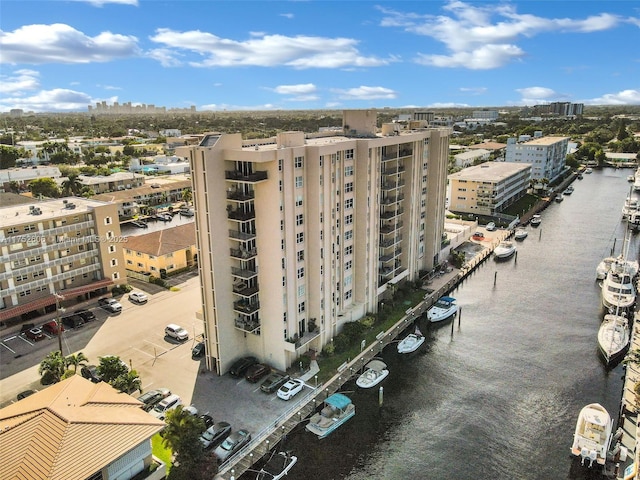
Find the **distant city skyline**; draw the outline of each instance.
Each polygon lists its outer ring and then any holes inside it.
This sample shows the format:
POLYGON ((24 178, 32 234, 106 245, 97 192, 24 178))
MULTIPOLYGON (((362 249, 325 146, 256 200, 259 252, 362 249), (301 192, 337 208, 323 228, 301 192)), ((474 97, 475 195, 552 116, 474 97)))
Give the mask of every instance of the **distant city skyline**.
POLYGON ((469 108, 525 106, 555 102, 583 103, 588 105, 640 105, 640 54, 636 41, 640 36, 640 6, 634 2, 511 1, 347 2, 321 1, 217 1, 78 0, 66 1, 3 1, 0 23, 0 113, 18 109, 28 112, 87 112, 90 105, 116 103, 202 111, 346 109, 373 108, 469 108))

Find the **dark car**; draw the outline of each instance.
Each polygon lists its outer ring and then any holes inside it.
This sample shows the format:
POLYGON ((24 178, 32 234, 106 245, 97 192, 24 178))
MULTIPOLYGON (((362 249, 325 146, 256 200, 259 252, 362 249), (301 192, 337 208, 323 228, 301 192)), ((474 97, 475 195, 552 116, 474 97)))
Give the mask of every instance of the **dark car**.
POLYGON ((64 326, 66 327, 75 329, 76 328, 82 327, 85 323, 83 319, 80 315, 72 314, 73 315, 68 315, 64 317, 62 317, 61 321, 64 326))
POLYGON ((232 376, 239 377, 243 376, 248 369, 259 361, 255 357, 251 356, 247 356, 239 359, 234 362, 230 368, 229 372, 232 376))
POLYGON ((58 335, 59 331, 60 333, 64 332, 64 325, 60 324, 58 328, 58 323, 54 320, 52 320, 42 325, 42 330, 47 333, 53 335, 58 335))
POLYGON ((232 429, 230 424, 226 422, 219 422, 207 428, 207 430, 201 435, 200 440, 202 444, 205 449, 210 448, 215 448, 231 434, 232 429))
POLYGON ((260 387, 263 392, 268 393, 272 393, 279 389, 283 384, 287 382, 290 378, 288 375, 276 372, 269 375, 262 383, 260 387))
POLYGON ((223 463, 234 454, 238 452, 241 448, 250 442, 251 436, 247 430, 242 429, 230 434, 216 449, 214 453, 220 462, 223 463))
POLYGON ((150 411, 153 407, 163 399, 170 395, 171 391, 165 388, 161 388, 148 391, 136 398, 144 404, 142 408, 146 411, 150 411))
POLYGON ((86 309, 81 309, 75 312, 75 314, 79 316, 86 322, 94 321, 96 319, 96 315, 91 311, 86 309))
POLYGON ((93 365, 86 365, 81 368, 81 376, 89 380, 94 383, 98 383, 102 381, 102 376, 99 374, 97 366, 93 365))
POLYGON ((31 389, 19 393, 17 396, 17 400, 21 400, 38 392, 35 390, 31 390, 31 389))
POLYGON ((196 359, 197 358, 201 358, 205 353, 205 346, 204 342, 198 342, 192 349, 192 358, 196 359))
POLYGON ((246 380, 250 382, 255 383, 262 378, 270 373, 271 369, 269 365, 258 363, 259 364, 252 365, 246 372, 245 376, 246 380))
POLYGON ((213 417, 207 413, 208 414, 204 414, 200 415, 200 418, 203 422, 205 426, 205 430, 213 426, 215 422, 214 421, 213 417))
POLYGON ((29 339, 34 341, 38 341, 42 340, 46 338, 41 328, 39 327, 34 327, 24 332, 25 337, 29 339))

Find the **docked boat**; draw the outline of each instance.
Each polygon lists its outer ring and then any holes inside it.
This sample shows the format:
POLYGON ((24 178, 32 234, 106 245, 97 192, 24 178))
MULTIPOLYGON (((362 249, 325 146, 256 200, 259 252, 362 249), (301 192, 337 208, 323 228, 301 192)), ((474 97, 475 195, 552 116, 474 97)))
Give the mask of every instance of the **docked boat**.
POLYGON ((625 203, 622 209, 622 216, 623 220, 629 220, 632 215, 640 211, 640 205, 637 199, 630 196, 626 198, 625 203))
POLYGON ((406 354, 414 352, 424 343, 425 339, 424 334, 423 336, 418 327, 416 326, 415 332, 410 334, 398 343, 397 347, 398 353, 402 354, 406 354))
POLYGON ((613 436, 613 420, 605 408, 601 405, 597 403, 593 403, 586 406, 581 410, 576 424, 571 451, 572 455, 581 458, 581 464, 592 468, 594 463, 604 466, 606 462, 607 456, 613 436))
POLYGON ((273 454, 267 462, 261 469, 256 476, 256 480, 279 480, 286 476, 291 469, 297 462, 297 457, 287 452, 278 452, 273 454))
POLYGON ((639 176, 636 174, 634 182, 632 188, 633 191, 640 191, 640 176, 639 176))
POLYGON ((435 304, 428 309, 427 314, 427 319, 432 323, 434 323, 446 320, 456 315, 458 311, 458 306, 455 298, 448 296, 444 296, 439 298, 435 304))
POLYGON ((574 187, 570 185, 565 189, 564 194, 565 195, 571 195, 574 191, 574 187))
POLYGON ((634 232, 636 232, 640 231, 640 209, 639 211, 633 212, 630 216, 628 220, 628 225, 630 229, 634 232))
POLYGON ((606 314, 600 326, 598 332, 598 340, 599 350, 605 362, 608 365, 618 362, 625 355, 630 343, 630 326, 628 320, 624 314, 606 314))
POLYGON ((530 221, 530 225, 533 226, 538 226, 541 224, 542 220, 542 219, 541 215, 537 214, 536 214, 534 215, 533 215, 530 221))
POLYGON ((635 301, 636 296, 636 292, 631 271, 626 261, 623 259, 616 259, 612 264, 602 284, 602 300, 603 306, 611 312, 624 310, 632 307, 635 301))
POLYGON ((357 378, 356 383, 357 386, 363 388, 371 388, 377 385, 388 376, 389 372, 385 363, 378 359, 373 359, 366 365, 363 373, 357 378))
POLYGON ((350 398, 343 394, 339 393, 334 393, 325 399, 323 407, 320 412, 316 413, 310 418, 309 422, 306 426, 306 429, 317 435, 320 438, 324 438, 335 430, 349 419, 355 415, 355 407, 350 398))
POLYGON ((562 193, 558 193, 555 197, 555 202, 559 203, 563 201, 564 199, 564 195, 562 193))
POLYGON ((585 174, 589 174, 593 173, 593 169, 589 167, 584 170, 584 171, 585 174))
MULTIPOLYGON (((621 255, 617 257, 610 256, 603 259, 598 265, 596 269, 596 279, 600 280, 604 280, 611 267, 612 264, 617 261, 620 262, 625 262, 621 255)), ((639 262, 637 261, 626 260, 626 265, 627 268, 631 277, 635 277, 638 273, 640 268, 639 262)))
POLYGON ((583 179, 583 175, 582 173, 578 173, 577 177, 580 181, 581 180, 583 179))
POLYGON ((523 240, 528 236, 528 232, 525 228, 521 227, 520 227, 515 230, 514 237, 515 240, 523 240))
POLYGON ((627 177, 627 181, 630 182, 635 182, 635 175, 630 175, 627 177))
POLYGON ((514 255, 516 251, 516 247, 514 243, 510 241, 501 241, 498 246, 494 250, 494 257, 497 259, 507 259, 514 255))

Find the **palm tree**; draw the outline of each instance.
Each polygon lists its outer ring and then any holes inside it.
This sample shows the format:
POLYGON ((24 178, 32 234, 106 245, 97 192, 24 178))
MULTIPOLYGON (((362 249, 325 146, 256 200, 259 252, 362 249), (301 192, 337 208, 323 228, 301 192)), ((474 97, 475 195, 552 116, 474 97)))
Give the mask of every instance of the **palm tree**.
POLYGON ((63 194, 66 196, 73 195, 77 195, 82 191, 83 185, 79 180, 77 174, 70 174, 67 179, 68 180, 63 181, 61 185, 63 194))
POLYGON ((193 197, 192 192, 193 191, 189 188, 186 189, 182 191, 182 199, 188 206, 191 201, 193 197))
POLYGON ((78 366, 84 365, 88 362, 88 358, 81 352, 77 352, 79 353, 70 355, 65 359, 67 367, 73 365, 74 369, 74 373, 77 373, 78 366))
POLYGON ((181 405, 167 413, 166 420, 167 425, 162 433, 164 445, 172 450, 175 456, 175 461, 171 471, 174 478, 187 478, 193 480, 212 478, 217 471, 217 465, 205 455, 205 451, 199 438, 205 428, 204 422, 198 417, 183 409, 181 405))
POLYGON ((111 383, 113 387, 124 393, 132 393, 137 390, 142 394, 142 383, 140 378, 136 370, 131 370, 125 374, 121 375, 114 379, 111 383))
POLYGON ((58 383, 62 378, 65 373, 66 367, 66 360, 60 351, 56 350, 49 353, 40 364, 38 372, 42 376, 41 383, 45 384, 58 383))

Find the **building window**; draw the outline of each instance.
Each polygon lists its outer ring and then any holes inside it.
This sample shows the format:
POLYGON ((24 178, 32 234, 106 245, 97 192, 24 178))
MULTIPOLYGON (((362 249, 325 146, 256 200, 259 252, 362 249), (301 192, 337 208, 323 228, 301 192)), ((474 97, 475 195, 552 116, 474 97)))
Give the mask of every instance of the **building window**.
POLYGON ((304 221, 304 216, 303 214, 300 214, 296 215, 296 225, 299 226, 303 225, 304 221))
POLYGON ((128 254, 132 254, 132 251, 129 249, 125 249, 126 253, 128 254))
POLYGON ((297 269, 297 278, 299 279, 303 278, 305 274, 304 269, 304 267, 302 267, 297 269))
POLYGON ((143 264, 138 262, 137 265, 138 268, 143 268, 144 266, 143 264))
POLYGON ((286 287, 286 277, 283 276, 282 279, 282 286, 285 287, 286 287))
POLYGON ((344 174, 346 176, 344 177, 353 176, 353 166, 349 165, 347 166, 345 166, 344 174))
POLYGON ((32 224, 31 225, 27 225, 24 227, 24 231, 28 231, 35 230, 36 228, 36 226, 32 224))
POLYGON ((278 159, 278 170, 281 171, 283 170, 283 159, 278 159))
POLYGON ((21 259, 13 262, 13 268, 19 268, 27 265, 27 260, 25 259, 21 259))
POLYGON ((280 230, 283 231, 284 231, 284 220, 280 220, 280 230))
POLYGON ((353 251, 353 247, 354 246, 350 245, 346 247, 345 247, 344 251, 344 255, 347 256, 352 255, 353 251))
POLYGON ((304 250, 301 250, 297 252, 297 259, 300 263, 300 261, 304 261, 304 250))
POLYGON ((297 168, 301 168, 303 167, 303 163, 304 157, 294 157, 294 167, 297 168))
POLYGON ((296 234, 296 243, 299 244, 304 242, 304 232, 300 232, 296 234))
POLYGON ((279 191, 282 192, 283 190, 283 185, 282 180, 279 180, 279 191))
POLYGON ((45 275, 45 273, 44 271, 40 271, 38 272, 34 272, 32 276, 34 277, 32 278, 37 278, 41 277, 45 275))
POLYGON ((353 159, 354 157, 354 151, 353 149, 349 149, 344 151, 344 158, 347 159, 353 159))
POLYGON ((112 275, 112 279, 115 280, 119 279, 119 272, 114 272, 112 275))
POLYGON ((112 223, 112 218, 110 217, 105 217, 104 220, 104 224, 107 225, 113 224, 112 223))
POLYGON ((345 225, 349 225, 353 223, 353 214, 350 214, 345 217, 345 225))
POLYGON ((352 297, 352 290, 347 290, 344 295, 344 299, 345 301, 351 299, 352 297))
POLYGON ((286 263, 285 258, 282 258, 281 261, 281 265, 282 269, 286 269, 286 263))
POLYGON ((31 294, 31 290, 26 290, 24 291, 19 293, 19 296, 23 297, 27 296, 31 294))
POLYGON ((108 249, 109 253, 115 253, 116 249, 116 246, 114 245, 109 245, 108 249))
POLYGON ((302 188, 303 186, 303 177, 301 176, 296 176, 295 179, 295 187, 298 188, 302 188))
POLYGON ((353 263, 352 260, 349 260, 345 262, 345 271, 351 270, 352 268, 353 263))
POLYGON ((301 195, 297 195, 299 196, 296 196, 295 206, 297 207, 301 207, 303 204, 303 196, 301 195))
POLYGON ((151 271, 155 271, 157 270, 155 266, 151 266, 150 269, 151 271))
POLYGON ((40 292, 48 290, 48 287, 45 285, 41 286, 40 286, 35 289, 37 291, 35 292, 40 292))
POLYGON ((132 260, 127 260, 127 265, 131 265, 133 264, 132 260))
POLYGON ((15 227, 12 227, 7 230, 8 235, 9 234, 13 234, 18 233, 19 230, 15 227))
POLYGON ((142 257, 142 253, 140 252, 136 252, 136 256, 138 257, 142 257))
POLYGON ((300 285, 297 290, 298 292, 297 296, 300 298, 305 296, 305 285, 300 285))
POLYGON ((353 237, 353 230, 347 230, 344 235, 345 241, 351 240, 353 237))
POLYGON ((117 259, 111 259, 111 262, 110 263, 112 267, 113 267, 117 266, 118 262, 117 263, 117 259))
POLYGON ((345 199, 344 208, 347 209, 351 209, 353 208, 354 200, 353 198, 348 198, 350 199, 345 199))
POLYGON ((111 239, 114 238, 114 232, 112 231, 108 231, 107 234, 107 238, 111 239))
POLYGON ((348 193, 353 192, 353 182, 347 182, 345 185, 345 193, 348 193))
POLYGON ((16 282, 21 282, 26 280, 28 279, 28 275, 20 275, 16 276, 16 282))
POLYGON ((300 302, 298 305, 298 313, 302 313, 305 312, 306 308, 305 306, 305 302, 300 302))

